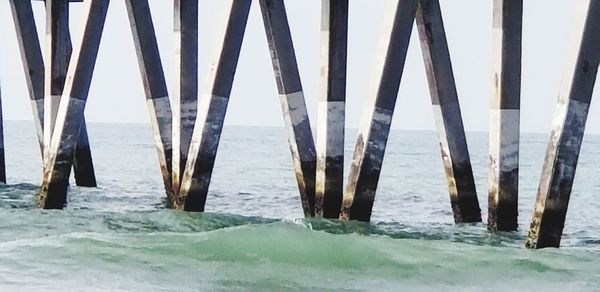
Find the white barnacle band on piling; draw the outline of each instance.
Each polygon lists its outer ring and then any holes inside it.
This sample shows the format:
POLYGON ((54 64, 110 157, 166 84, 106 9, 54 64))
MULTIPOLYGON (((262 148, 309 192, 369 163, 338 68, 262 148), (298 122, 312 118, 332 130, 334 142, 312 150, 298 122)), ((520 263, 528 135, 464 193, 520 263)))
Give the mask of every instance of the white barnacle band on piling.
POLYGON ((288 140, 293 161, 303 209, 306 218, 314 216, 315 206, 316 151, 300 78, 284 2, 280 0, 260 0, 259 2, 270 51, 272 63, 278 89, 285 125, 288 131, 288 140))
POLYGON ((350 219, 362 221, 370 221, 376 191, 392 119, 404 67, 418 0, 399 0, 393 4, 397 5, 390 10, 391 14, 379 48, 372 94, 366 101, 352 161, 350 173, 344 195, 339 219, 350 219))
POLYGON ((315 217, 335 218, 339 216, 343 194, 344 139, 345 129, 346 70, 347 62, 348 12, 348 0, 322 0, 321 22, 321 92, 318 105, 317 136, 317 158, 315 196, 315 217))
POLYGON ((444 168, 448 183, 451 204, 456 223, 473 222, 481 222, 481 211, 479 205, 462 118, 448 46, 440 6, 438 0, 423 0, 419 2, 416 14, 416 19, 432 102, 433 112, 439 140, 444 168))
POLYGON ((161 60, 151 13, 148 0, 125 0, 127 9, 139 66, 145 93, 148 112, 154 135, 155 142, 165 190, 169 204, 173 205, 175 198, 171 183, 172 161, 172 114, 168 91, 161 60))
POLYGON ((44 171, 44 177, 38 200, 39 206, 48 209, 59 209, 64 207, 66 200, 69 172, 73 162, 77 142, 83 119, 83 115, 93 73, 106 16, 109 0, 86 0, 84 28, 82 32, 81 42, 76 47, 70 62, 63 93, 57 115, 56 124, 52 137, 47 158, 47 162, 44 171))
POLYGON ((569 62, 566 69, 556 110, 540 181, 531 225, 526 246, 533 249, 548 247, 559 247, 561 239, 576 168, 583 137, 590 104, 600 62, 600 35, 598 31, 600 24, 600 0, 584 0, 580 5, 578 15, 578 23, 569 62))
POLYGON ((517 231, 518 203, 520 110, 521 78, 522 32, 523 0, 494 0, 493 23, 493 93, 490 105, 489 158, 488 213, 488 228, 493 231, 517 231))
POLYGON ((215 59, 209 75, 205 93, 203 93, 200 102, 200 109, 193 132, 192 139, 185 168, 181 182, 181 187, 177 196, 175 207, 188 211, 204 211, 205 204, 219 143, 231 91, 245 31, 251 4, 251 0, 229 0, 228 5, 228 14, 222 27, 223 31, 219 34, 215 59))

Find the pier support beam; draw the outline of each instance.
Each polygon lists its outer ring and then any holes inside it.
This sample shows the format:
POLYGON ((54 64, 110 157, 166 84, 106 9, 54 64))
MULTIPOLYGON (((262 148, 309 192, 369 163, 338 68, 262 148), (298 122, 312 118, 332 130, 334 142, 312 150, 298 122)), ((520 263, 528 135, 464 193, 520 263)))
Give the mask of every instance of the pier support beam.
POLYGON ((488 229, 495 231, 512 231, 517 230, 518 204, 519 156, 520 109, 522 32, 523 0, 494 0, 493 23, 493 94, 490 105, 489 160, 488 229))
POLYGON ((441 150, 442 158, 448 183, 451 205, 456 223, 473 222, 481 222, 481 214, 465 134, 450 56, 440 6, 438 0, 421 0, 417 8, 416 19, 431 96, 434 116, 441 150))
POLYGON ((175 208, 190 211, 204 211, 205 204, 223 125, 241 48, 252 0, 230 0, 228 5, 229 9, 229 14, 222 26, 226 29, 219 36, 216 59, 212 62, 213 66, 209 76, 206 94, 202 96, 200 103, 200 109, 194 129, 191 143, 179 193, 175 204, 175 208))
POLYGON ((154 134, 155 143, 157 150, 164 184, 169 204, 173 205, 175 198, 171 183, 172 151, 172 114, 164 72, 160 56, 153 22, 148 2, 148 0, 125 0, 126 5, 141 75, 144 87, 149 115, 154 134))
POLYGON ((44 66, 41 48, 37 32, 37 28, 34 18, 31 1, 13 0, 9 0, 21 54, 22 61, 29 93, 33 115, 33 119, 41 151, 43 156, 44 140, 43 122, 44 120, 44 66))
POLYGON ((44 103, 44 159, 47 160, 47 154, 49 150, 52 134, 65 81, 72 50, 70 41, 69 20, 69 0, 46 0, 46 40, 45 51, 46 55, 45 80, 44 88, 45 92, 44 103))
POLYGON ((359 130, 347 186, 344 195, 340 219, 349 220, 370 221, 376 191, 397 97, 403 71, 418 0, 401 0, 394 2, 397 6, 391 8, 391 17, 388 22, 378 53, 379 58, 374 76, 377 78, 374 83, 372 96, 367 100, 363 112, 362 121, 359 130))
POLYGON ((62 209, 66 203, 69 171, 73 163, 75 150, 83 120, 83 116, 100 42, 108 8, 109 0, 90 0, 85 3, 86 7, 84 14, 86 18, 82 32, 81 43, 77 47, 71 59, 64 89, 56 119, 56 123, 48 153, 43 182, 40 192, 38 206, 48 209, 62 209))
POLYGON ((259 0, 269 47, 285 123, 288 133, 288 138, 304 213, 306 217, 314 216, 315 206, 315 191, 316 157, 315 147, 301 83, 294 49, 284 4, 283 0, 259 0))
POLYGON ((97 187, 97 185, 89 140, 87 132, 87 127, 85 117, 82 118, 79 137, 76 145, 74 161, 73 162, 74 178, 77 186, 88 187, 97 187))
POLYGON ((6 167, 5 156, 4 137, 4 132, 2 106, 2 101, 1 88, 0 90, 0 183, 5 183, 7 182, 6 175, 6 167))
MULTIPOLYGON (((46 156, 48 151, 61 97, 63 91, 72 50, 69 26, 69 0, 46 0, 46 50, 48 63, 45 72, 44 124, 44 138, 45 152, 44 156, 46 156)), ((86 127, 85 118, 82 118, 81 134, 77 143, 75 155, 74 168, 74 174, 77 186, 95 187, 97 186, 86 127)))
POLYGON ((321 22, 321 93, 318 108, 317 151, 317 165, 315 199, 315 217, 338 218, 343 195, 345 112, 348 22, 348 0, 322 0, 321 22))
POLYGON ((173 136, 172 185, 175 192, 178 192, 180 187, 180 178, 183 174, 186 163, 197 113, 198 95, 198 0, 174 0, 174 21, 175 43, 175 63, 176 73, 174 82, 173 101, 173 136))
POLYGON ((581 4, 576 32, 575 47, 571 53, 570 61, 566 70, 555 114, 553 127, 548 145, 537 196, 531 225, 526 246, 530 248, 559 247, 575 173, 589 108, 600 62, 600 35, 597 30, 600 25, 600 0, 584 0, 581 4))

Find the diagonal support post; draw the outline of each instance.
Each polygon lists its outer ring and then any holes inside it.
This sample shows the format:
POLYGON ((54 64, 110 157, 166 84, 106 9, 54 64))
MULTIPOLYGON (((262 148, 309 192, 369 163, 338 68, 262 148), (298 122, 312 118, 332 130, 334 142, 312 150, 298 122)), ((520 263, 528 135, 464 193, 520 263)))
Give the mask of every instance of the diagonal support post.
POLYGON ((172 185, 174 191, 178 193, 180 186, 180 180, 185 167, 192 136, 197 113, 198 97, 198 4, 199 0, 174 0, 174 21, 175 43, 175 65, 176 71, 174 83, 173 100, 173 111, 172 132, 173 136, 172 185))
MULTIPOLYGON (((45 156, 47 153, 55 123, 58 107, 64 87, 68 66, 72 52, 72 47, 69 26, 69 0, 46 0, 46 58, 48 61, 48 65, 45 70, 45 81, 44 88, 45 92, 44 103, 44 134, 45 156)), ((73 166, 75 179, 78 186, 97 187, 87 132, 87 128, 84 117, 80 131, 82 132, 77 143, 74 162, 73 166)))
POLYGON ((200 108, 194 129, 184 173, 182 179, 181 187, 174 205, 176 209, 182 209, 188 211, 204 211, 208 191, 228 104, 234 78, 251 5, 251 0, 229 0, 228 5, 228 15, 218 42, 217 53, 208 80, 206 93, 202 95, 199 108, 200 108))
POLYGON ((395 106, 402 76, 414 20, 418 0, 401 0, 394 2, 396 6, 390 9, 391 13, 390 18, 378 52, 379 59, 377 62, 375 74, 376 78, 373 85, 371 97, 366 101, 356 143, 349 177, 344 195, 340 219, 349 220, 370 221, 376 191, 395 106))
POLYGON ((31 1, 13 0, 9 0, 16 30, 16 33, 19 44, 24 71, 30 97, 34 123, 40 147, 43 153, 44 137, 43 132, 44 110, 44 66, 42 53, 37 32, 36 24, 34 18, 31 1))
POLYGON ((125 0, 131 29, 146 97, 146 101, 151 124, 153 129, 155 142, 165 189, 169 204, 173 204, 175 198, 171 183, 172 151, 172 115, 167 86, 160 56, 153 22, 148 2, 148 0, 125 0))
POLYGON ((59 209, 64 207, 66 203, 69 172, 73 162, 75 150, 83 120, 83 115, 97 56, 99 46, 110 0, 90 0, 85 3, 84 15, 86 16, 82 33, 81 42, 77 47, 71 58, 64 89, 57 114, 56 123, 49 149, 42 187, 40 191, 38 206, 47 209, 59 209))
POLYGON ((600 25, 600 0, 586 0, 581 2, 579 9, 574 46, 566 70, 556 110, 540 181, 531 225, 526 246, 533 249, 548 247, 559 247, 581 146, 590 104, 600 62, 600 35, 597 30, 600 25))
POLYGON ((306 106, 288 21, 283 0, 259 0, 260 6, 268 42, 285 123, 288 133, 288 140, 292 156, 304 214, 308 217, 314 216, 315 208, 315 187, 316 165, 316 154, 312 132, 306 106))
POLYGON ((456 223, 473 222, 481 222, 481 211, 479 205, 462 118, 461 112, 443 20, 439 0, 421 0, 418 5, 416 13, 416 19, 431 97, 434 117, 445 171, 449 189, 451 205, 456 223))
POLYGON ((317 150, 317 166, 315 196, 315 217, 338 218, 343 196, 344 155, 345 113, 347 53, 348 23, 348 0, 322 0, 321 22, 321 93, 318 108, 317 150))
POLYGON ((494 0, 493 23, 493 94, 490 106, 489 157, 488 225, 488 229, 495 231, 517 231, 518 203, 520 107, 521 71, 523 0, 494 0))

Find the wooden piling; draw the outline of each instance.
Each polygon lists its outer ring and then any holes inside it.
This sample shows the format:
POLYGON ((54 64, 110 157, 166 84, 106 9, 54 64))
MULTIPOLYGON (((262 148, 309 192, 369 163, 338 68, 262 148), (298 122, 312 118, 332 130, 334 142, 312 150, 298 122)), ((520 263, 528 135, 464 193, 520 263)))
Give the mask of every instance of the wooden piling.
POLYGON ((555 114, 554 121, 543 167, 531 225, 526 246, 533 249, 548 247, 559 247, 575 173, 589 108, 600 62, 600 35, 597 30, 600 25, 600 0, 586 0, 581 2, 573 49, 566 70, 555 114))
POLYGON ((261 11, 268 42, 285 123, 288 133, 288 138, 304 213, 306 217, 314 216, 315 206, 316 153, 312 133, 297 65, 295 53, 283 0, 259 0, 261 11))
MULTIPOLYGON (((63 91, 68 67, 72 52, 72 48, 69 25, 69 0, 47 0, 46 7, 46 51, 48 63, 45 73, 44 121, 44 144, 47 153, 61 97, 63 91)), ((88 187, 96 187, 97 185, 94 171, 85 118, 82 118, 81 134, 77 143, 75 155, 75 160, 73 166, 76 185, 88 187)))
POLYGON ((490 105, 489 158, 488 229, 492 230, 509 231, 517 230, 518 203, 519 159, 520 100, 521 80, 521 60, 523 0, 494 0, 493 23, 493 94, 490 105))
POLYGON ((378 59, 374 76, 377 78, 373 84, 373 94, 366 102, 363 112, 362 120, 359 130, 350 172, 344 196, 340 219, 349 220, 370 221, 376 191, 390 128, 411 34, 418 0, 400 0, 395 3, 396 7, 391 7, 391 18, 386 22, 387 26, 377 55, 378 59))
POLYGON ((207 89, 200 100, 199 111, 194 130, 186 164, 175 206, 176 208, 188 211, 204 211, 205 204, 224 121, 236 69, 252 0, 230 0, 228 6, 228 17, 223 25, 224 29, 217 43, 217 54, 207 82, 207 89))
POLYGON ((80 44, 76 48, 70 62, 63 93, 64 98, 61 98, 54 131, 48 153, 46 166, 44 170, 44 179, 40 192, 38 206, 48 209, 62 209, 66 203, 67 189, 70 169, 73 163, 75 149, 83 119, 83 115, 92 77, 109 2, 109 0, 90 0, 85 3, 85 22, 80 44))
POLYGON ((348 18, 348 0, 322 0, 321 23, 321 91, 318 107, 317 152, 317 164, 315 198, 315 217, 338 218, 343 195, 344 140, 347 52, 348 18))
POLYGON ((175 66, 176 70, 173 95, 173 116, 172 129, 173 136, 172 185, 175 192, 178 192, 180 185, 180 179, 183 174, 186 163, 197 113, 198 95, 198 0, 174 0, 174 22, 175 44, 175 66))
POLYGON ((448 183, 451 205, 456 223, 481 222, 481 214, 470 159, 455 82, 440 5, 438 0, 421 0, 416 10, 416 19, 431 97, 433 110, 443 162, 448 183))
POLYGON ((173 205, 175 198, 171 183, 172 151, 172 114, 168 91, 158 47, 154 26, 148 3, 148 0, 125 0, 126 4, 140 71, 144 87, 149 115, 154 134, 155 145, 157 150, 163 181, 169 204, 173 205))

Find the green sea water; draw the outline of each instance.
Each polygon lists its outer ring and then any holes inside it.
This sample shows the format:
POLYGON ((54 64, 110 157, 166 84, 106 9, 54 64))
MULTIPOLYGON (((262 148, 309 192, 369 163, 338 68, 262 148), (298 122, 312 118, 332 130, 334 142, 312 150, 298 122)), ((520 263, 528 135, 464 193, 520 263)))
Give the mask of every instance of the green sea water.
MULTIPOLYGON (((0 291, 229 291, 233 290, 398 291, 600 291, 600 233, 599 206, 594 199, 600 189, 598 181, 600 138, 593 136, 587 137, 569 211, 562 248, 531 251, 523 248, 545 145, 545 135, 523 135, 519 232, 511 233, 489 233, 484 224, 453 224, 435 133, 397 131, 392 133, 371 223, 303 219, 283 129, 257 128, 226 128, 207 204, 207 213, 187 213, 167 210, 150 129, 144 125, 91 124, 89 128, 100 188, 95 189, 70 187, 68 208, 59 212, 33 208, 41 174, 33 130, 29 123, 8 122, 6 126, 9 184, 0 188, 0 291), (18 135, 30 131, 31 136, 18 135)), ((486 133, 469 133, 469 141, 484 219, 486 215, 486 133)), ((351 152, 353 143, 349 140, 347 152, 351 152)))

